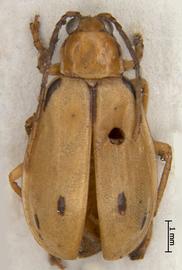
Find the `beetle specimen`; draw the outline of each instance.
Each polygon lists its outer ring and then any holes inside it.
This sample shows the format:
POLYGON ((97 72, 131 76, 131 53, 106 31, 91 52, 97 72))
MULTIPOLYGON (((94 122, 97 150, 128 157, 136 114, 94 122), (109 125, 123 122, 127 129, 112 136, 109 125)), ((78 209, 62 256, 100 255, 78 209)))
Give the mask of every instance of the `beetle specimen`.
POLYGON ((102 250, 104 258, 108 260, 118 259, 128 255, 133 259, 143 258, 152 234, 152 221, 157 212, 167 181, 171 165, 172 156, 171 147, 165 143, 154 141, 151 136, 146 119, 148 96, 148 89, 147 82, 140 76, 140 61, 143 55, 143 41, 140 34, 134 34, 133 44, 114 17, 106 12, 93 17, 89 16, 82 16, 77 12, 67 12, 58 22, 50 40, 49 47, 45 48, 39 35, 39 18, 35 15, 35 20, 30 25, 35 47, 39 51, 38 68, 43 75, 38 107, 36 113, 26 121, 25 127, 28 133, 29 139, 24 161, 10 173, 10 182, 16 193, 22 197, 23 204, 26 220, 37 242, 48 251, 51 257, 51 261, 61 267, 61 259, 73 259, 92 255, 102 250), (61 48, 61 61, 57 64, 50 64, 58 38, 59 30, 65 24, 68 35, 61 48), (118 31, 128 49, 132 60, 123 60, 121 49, 114 35, 114 28, 118 31), (157 183, 156 155, 159 155, 165 162, 165 164, 159 187, 157 183), (124 76, 124 71, 135 69, 135 78, 131 80, 124 76), (22 188, 18 187, 16 180, 23 175, 22 188), (57 76, 47 87, 48 75, 57 76))

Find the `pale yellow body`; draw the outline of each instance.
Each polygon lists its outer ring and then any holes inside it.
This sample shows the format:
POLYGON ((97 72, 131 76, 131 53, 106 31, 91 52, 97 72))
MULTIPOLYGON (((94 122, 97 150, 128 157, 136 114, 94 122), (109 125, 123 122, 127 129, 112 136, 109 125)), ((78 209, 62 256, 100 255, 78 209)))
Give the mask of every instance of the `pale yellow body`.
MULTIPOLYGON (((141 242, 146 234, 154 214, 157 192, 155 150, 146 122, 144 112, 141 128, 141 132, 136 142, 132 138, 132 132, 135 119, 135 105, 134 96, 120 78, 103 79, 97 82, 95 112, 95 120, 93 117, 91 107, 91 96, 87 82, 81 79, 75 79, 62 77, 60 87, 53 92, 40 120, 36 139, 33 145, 28 167, 24 172, 22 194, 26 219, 36 239, 50 254, 63 259, 73 259, 78 256, 84 229, 87 205, 91 149, 91 143, 93 143, 95 164, 95 178, 100 231, 101 235, 101 242, 104 258, 109 259, 117 259, 131 253, 141 242), (121 145, 112 144, 108 136, 109 132, 115 127, 121 128, 126 136, 121 145), (127 203, 126 215, 119 215, 117 201, 119 192, 125 192, 127 203), (65 213, 62 217, 57 211, 57 202, 60 195, 65 197, 65 213), (145 226, 141 229, 145 214, 147 216, 145 226), (39 229, 36 224, 35 215, 37 215, 39 222, 39 229)), ((97 203, 93 200, 93 209, 97 203)))

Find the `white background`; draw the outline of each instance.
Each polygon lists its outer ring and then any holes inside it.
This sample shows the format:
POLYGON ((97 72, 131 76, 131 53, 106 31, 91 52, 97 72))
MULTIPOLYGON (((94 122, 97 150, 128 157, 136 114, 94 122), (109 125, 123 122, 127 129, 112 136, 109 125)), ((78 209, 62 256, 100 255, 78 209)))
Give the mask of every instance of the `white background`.
MULTIPOLYGON (((29 23, 37 13, 41 15, 41 34, 47 44, 54 26, 63 13, 69 10, 78 10, 84 15, 92 15, 102 12, 110 12, 119 20, 131 38, 133 32, 141 32, 144 38, 145 50, 142 66, 142 76, 148 80, 150 87, 150 97, 148 115, 148 120, 153 137, 158 140, 171 144, 173 148, 173 164, 168 185, 158 215, 154 221, 154 229, 152 241, 143 261, 132 262, 127 258, 112 262, 103 261, 101 254, 87 259, 70 262, 64 262, 68 270, 103 270, 112 269, 118 270, 122 269, 133 270, 181 270, 181 260, 180 255, 182 246, 181 233, 181 200, 182 172, 181 168, 182 138, 181 134, 182 130, 182 82, 182 4, 181 0, 155 0, 151 1, 143 0, 95 0, 91 1, 81 0, 28 0, 0 0, 0 95, 0 114, 1 118, 0 125, 0 200, 0 269, 11 270, 48 270, 57 268, 49 265, 46 252, 35 242, 25 222, 21 201, 11 189, 8 184, 8 173, 23 160, 27 139, 24 127, 25 120, 35 111, 40 87, 41 77, 36 67, 37 63, 37 53, 33 46, 29 27, 29 23), (165 254, 166 242, 165 219, 172 219, 176 228, 175 243, 172 254, 165 254)), ((61 41, 65 38, 63 34, 61 41)))

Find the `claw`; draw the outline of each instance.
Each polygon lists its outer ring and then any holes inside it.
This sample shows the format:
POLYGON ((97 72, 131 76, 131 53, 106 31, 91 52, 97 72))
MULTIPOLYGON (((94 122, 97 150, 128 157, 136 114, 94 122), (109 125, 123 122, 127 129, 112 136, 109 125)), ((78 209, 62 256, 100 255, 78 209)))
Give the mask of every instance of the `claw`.
POLYGON ((61 270, 65 270, 66 267, 62 264, 62 260, 51 255, 49 255, 49 260, 51 264, 51 265, 55 265, 59 267, 61 270))
POLYGON ((39 15, 35 15, 34 20, 34 21, 30 23, 30 27, 32 31, 38 31, 40 26, 39 18, 40 16, 39 15))
POLYGON ((133 42, 134 46, 141 45, 139 44, 143 45, 143 38, 141 34, 139 33, 135 33, 133 37, 133 42))

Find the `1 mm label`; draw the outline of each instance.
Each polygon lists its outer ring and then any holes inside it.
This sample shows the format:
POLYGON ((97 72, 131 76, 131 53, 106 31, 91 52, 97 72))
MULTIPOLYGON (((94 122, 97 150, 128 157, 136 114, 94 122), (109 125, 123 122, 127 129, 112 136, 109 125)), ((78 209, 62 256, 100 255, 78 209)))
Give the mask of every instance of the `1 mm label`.
POLYGON ((172 246, 174 246, 175 242, 175 232, 176 228, 172 226, 172 222, 174 221, 170 220, 165 220, 166 225, 167 229, 167 250, 166 248, 165 253, 172 253, 172 246))

